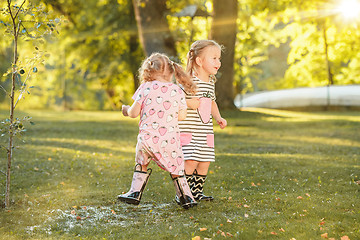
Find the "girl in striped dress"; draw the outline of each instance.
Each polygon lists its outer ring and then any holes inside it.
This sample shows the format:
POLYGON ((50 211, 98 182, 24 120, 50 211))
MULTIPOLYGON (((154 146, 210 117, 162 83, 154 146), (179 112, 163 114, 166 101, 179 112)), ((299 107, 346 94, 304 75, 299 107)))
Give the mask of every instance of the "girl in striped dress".
POLYGON ((206 196, 203 192, 203 186, 205 182, 210 163, 215 161, 214 142, 214 136, 212 118, 214 118, 222 130, 227 126, 227 121, 222 118, 215 100, 215 76, 221 65, 220 59, 221 55, 221 46, 213 40, 200 40, 193 43, 187 55, 187 71, 192 77, 197 86, 197 91, 196 95, 187 94, 185 90, 186 96, 186 102, 188 107, 186 119, 179 122, 180 133, 180 137, 185 163, 185 174, 195 200, 213 200, 213 196, 206 196))

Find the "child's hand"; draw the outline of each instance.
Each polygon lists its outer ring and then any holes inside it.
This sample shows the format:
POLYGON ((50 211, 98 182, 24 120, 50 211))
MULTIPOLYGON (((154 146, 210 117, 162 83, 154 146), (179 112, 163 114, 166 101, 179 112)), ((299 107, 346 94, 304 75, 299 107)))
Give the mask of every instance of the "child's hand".
POLYGON ((199 98, 192 98, 187 100, 186 99, 187 106, 192 109, 194 110, 198 108, 200 106, 200 102, 199 98))
POLYGON ((128 109, 131 107, 128 105, 122 105, 122 114, 125 116, 129 116, 128 113, 128 109))
POLYGON ((217 122, 222 130, 223 129, 227 126, 227 121, 223 118, 221 118, 217 120, 217 122))

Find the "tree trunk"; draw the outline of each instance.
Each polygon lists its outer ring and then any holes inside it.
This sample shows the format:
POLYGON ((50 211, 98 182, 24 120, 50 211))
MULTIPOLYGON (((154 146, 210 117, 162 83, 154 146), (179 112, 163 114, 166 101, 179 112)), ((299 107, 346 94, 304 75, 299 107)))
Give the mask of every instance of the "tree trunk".
POLYGON ((213 20, 211 30, 210 38, 214 40, 220 44, 224 46, 224 50, 222 54, 222 65, 219 72, 218 77, 218 81, 216 84, 216 88, 217 102, 220 108, 225 109, 234 109, 234 88, 233 84, 234 72, 234 59, 235 45, 237 29, 236 20, 237 20, 238 6, 237 0, 213 0, 213 20))
POLYGON ((18 60, 18 38, 20 27, 20 21, 16 24, 16 18, 20 10, 24 4, 26 0, 24 0, 17 12, 13 14, 11 7, 11 1, 8 0, 7 3, 8 8, 12 22, 13 32, 14 45, 12 75, 12 83, 10 97, 10 114, 9 118, 10 122, 9 133, 9 142, 7 152, 7 164, 6 179, 5 202, 5 208, 10 207, 10 197, 11 175, 11 170, 13 151, 13 144, 14 132, 15 130, 13 125, 14 119, 14 115, 15 105, 14 105, 16 77, 17 73, 16 65, 18 60))
POLYGON ((158 0, 154 1, 146 0, 132 0, 133 2, 134 10, 137 23, 140 41, 143 47, 146 56, 149 56, 151 53, 156 52, 164 53, 170 57, 174 58, 178 55, 175 46, 175 41, 173 37, 170 32, 169 26, 166 17, 166 0, 158 0))

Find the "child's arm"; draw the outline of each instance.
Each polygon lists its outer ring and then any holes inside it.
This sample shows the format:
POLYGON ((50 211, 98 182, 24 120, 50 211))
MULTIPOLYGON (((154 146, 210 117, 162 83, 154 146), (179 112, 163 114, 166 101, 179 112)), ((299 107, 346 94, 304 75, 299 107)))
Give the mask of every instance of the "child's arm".
POLYGON ((211 113, 213 117, 217 122, 222 130, 223 129, 227 126, 227 121, 223 118, 222 118, 220 113, 216 102, 214 101, 212 101, 212 104, 211 113))
POLYGON ((178 116, 178 120, 181 121, 185 119, 187 114, 187 110, 185 109, 180 109, 179 112, 178 116))
POLYGON ((132 118, 136 118, 140 113, 141 109, 141 105, 137 102, 136 101, 132 104, 131 108, 129 105, 123 105, 122 108, 122 112, 124 116, 128 116, 132 118))
POLYGON ((200 106, 200 102, 199 98, 192 98, 190 99, 186 99, 187 106, 192 109, 195 110, 200 106))

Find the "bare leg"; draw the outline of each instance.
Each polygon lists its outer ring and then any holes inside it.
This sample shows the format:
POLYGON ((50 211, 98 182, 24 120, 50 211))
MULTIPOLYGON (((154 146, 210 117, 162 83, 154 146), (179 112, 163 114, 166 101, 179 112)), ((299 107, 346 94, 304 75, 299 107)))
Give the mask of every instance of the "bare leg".
POLYGON ((192 175, 195 170, 196 169, 197 169, 199 163, 198 161, 190 160, 186 160, 185 163, 185 173, 188 175, 192 175))
POLYGON ((197 173, 200 175, 207 175, 210 164, 210 162, 198 162, 198 164, 196 168, 197 173))
POLYGON ((141 171, 146 172, 147 172, 147 168, 149 164, 145 164, 147 165, 141 165, 141 171))

